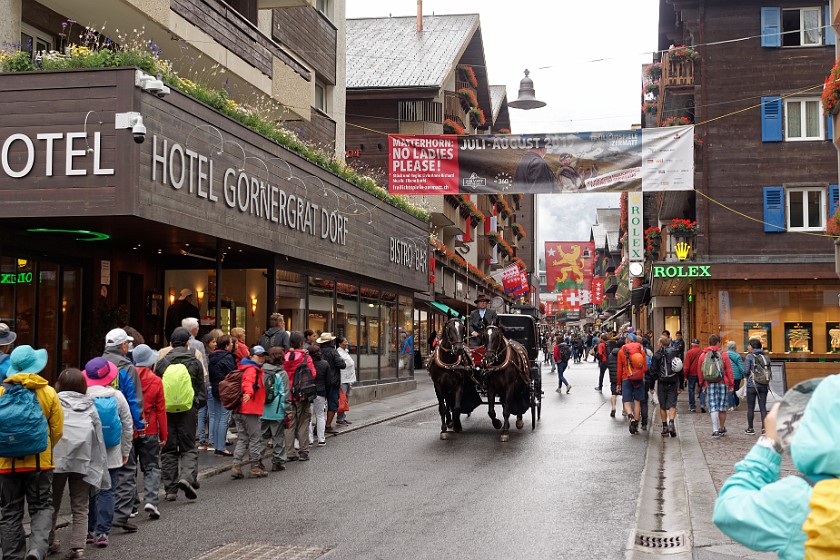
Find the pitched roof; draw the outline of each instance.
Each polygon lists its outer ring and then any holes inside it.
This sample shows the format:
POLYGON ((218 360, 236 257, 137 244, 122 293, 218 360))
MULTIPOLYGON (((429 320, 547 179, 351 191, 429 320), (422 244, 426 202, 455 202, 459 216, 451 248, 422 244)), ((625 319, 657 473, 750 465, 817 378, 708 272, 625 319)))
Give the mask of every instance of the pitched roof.
POLYGON ((505 85, 489 85, 492 110, 492 122, 495 122, 501 109, 507 94, 505 85))
POLYGON ((594 224, 591 228, 591 234, 592 240, 596 249, 604 249, 606 244, 607 236, 607 232, 605 226, 598 224, 594 224))
POLYGON ((417 33, 415 16, 401 17, 350 19, 346 20, 347 56, 346 88, 441 87, 448 74, 453 70, 474 33, 479 27, 479 14, 423 16, 423 32, 417 33))

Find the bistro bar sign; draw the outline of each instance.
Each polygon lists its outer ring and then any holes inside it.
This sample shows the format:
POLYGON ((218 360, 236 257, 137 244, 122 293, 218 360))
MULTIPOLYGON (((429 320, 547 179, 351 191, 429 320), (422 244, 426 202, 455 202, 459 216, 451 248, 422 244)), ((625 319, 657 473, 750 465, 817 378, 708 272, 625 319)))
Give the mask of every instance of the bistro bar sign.
POLYGON ((337 210, 330 210, 294 194, 289 194, 278 186, 234 166, 218 171, 213 158, 176 143, 169 144, 165 139, 160 142, 155 134, 152 138, 152 152, 151 181, 171 186, 174 190, 182 190, 213 203, 223 200, 225 205, 244 214, 252 215, 270 222, 341 245, 347 245, 347 225, 349 219, 337 210))

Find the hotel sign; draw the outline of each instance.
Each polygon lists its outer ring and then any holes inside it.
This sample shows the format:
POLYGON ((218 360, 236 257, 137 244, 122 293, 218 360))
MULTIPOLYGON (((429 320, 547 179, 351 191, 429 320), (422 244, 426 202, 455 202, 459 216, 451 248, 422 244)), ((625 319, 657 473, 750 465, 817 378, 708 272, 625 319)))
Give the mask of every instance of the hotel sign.
POLYGON ((711 265, 672 265, 668 266, 662 265, 653 265, 653 278, 712 278, 711 265))

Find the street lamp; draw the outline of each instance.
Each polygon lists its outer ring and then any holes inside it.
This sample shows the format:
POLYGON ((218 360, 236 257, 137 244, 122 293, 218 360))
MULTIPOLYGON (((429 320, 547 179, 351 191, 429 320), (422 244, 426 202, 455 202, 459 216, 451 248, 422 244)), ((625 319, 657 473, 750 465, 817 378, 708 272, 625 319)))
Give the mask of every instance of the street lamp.
POLYGON ((529 78, 529 69, 524 71, 525 77, 520 81, 520 85, 517 99, 508 103, 509 107, 526 110, 544 107, 546 103, 535 98, 535 92, 533 82, 533 80, 529 78))

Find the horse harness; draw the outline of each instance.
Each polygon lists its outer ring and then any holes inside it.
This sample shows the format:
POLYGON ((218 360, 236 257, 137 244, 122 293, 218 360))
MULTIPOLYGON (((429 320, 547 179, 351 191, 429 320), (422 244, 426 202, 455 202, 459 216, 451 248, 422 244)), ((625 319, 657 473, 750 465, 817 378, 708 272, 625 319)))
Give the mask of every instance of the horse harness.
POLYGON ((527 386, 531 387, 531 380, 525 374, 528 370, 528 366, 529 362, 524 350, 521 346, 515 346, 509 343, 507 339, 503 339, 505 342, 505 357, 501 364, 488 365, 485 357, 484 369, 485 375, 507 368, 515 356, 519 361, 519 365, 518 370, 523 381, 527 386), (525 367, 521 367, 523 364, 525 367))
POLYGON ((452 354, 452 347, 445 349, 442 341, 436 346, 433 357, 434 362, 437 366, 448 370, 465 369, 472 369, 473 365, 465 352, 457 353, 457 360, 453 363, 447 364, 441 359, 442 350, 445 350, 448 354, 452 354), (464 361, 468 362, 464 365, 461 365, 464 361), (466 356, 467 360, 463 360, 466 356))

